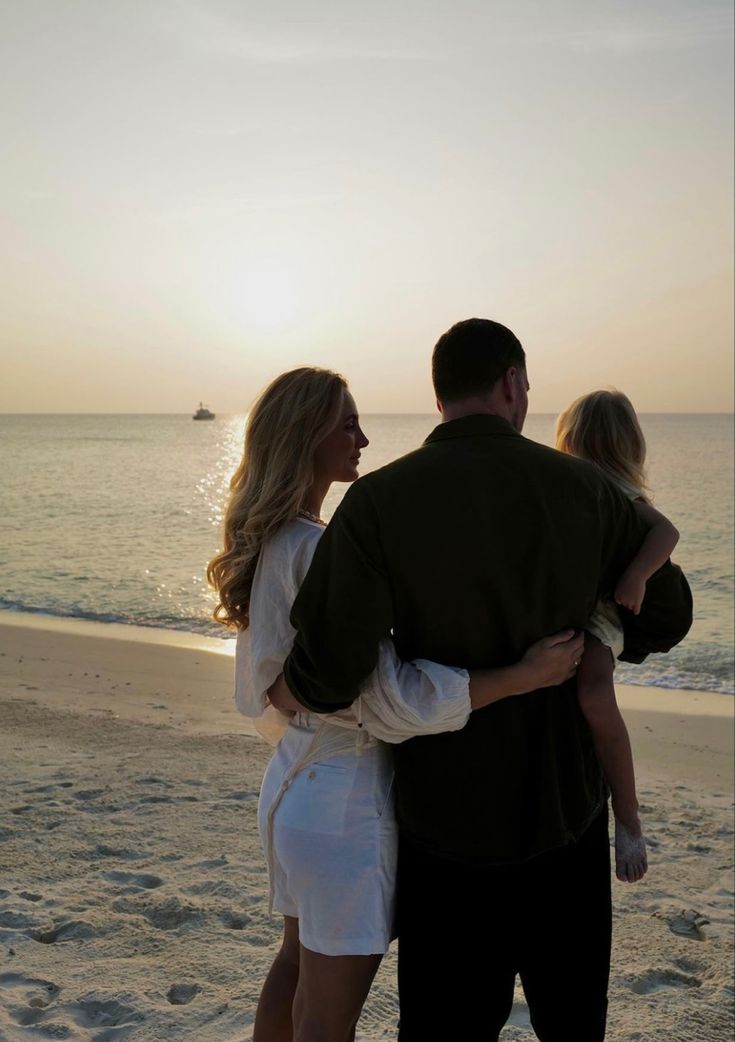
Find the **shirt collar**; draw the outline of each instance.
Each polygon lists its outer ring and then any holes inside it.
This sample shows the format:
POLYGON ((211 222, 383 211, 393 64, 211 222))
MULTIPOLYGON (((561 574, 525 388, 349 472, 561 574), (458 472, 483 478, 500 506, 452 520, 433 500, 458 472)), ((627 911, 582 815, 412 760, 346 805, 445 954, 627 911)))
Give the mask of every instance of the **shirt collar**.
POLYGON ((439 424, 425 440, 425 444, 447 439, 454 438, 485 436, 501 436, 522 437, 509 422, 500 416, 489 414, 473 414, 439 424))

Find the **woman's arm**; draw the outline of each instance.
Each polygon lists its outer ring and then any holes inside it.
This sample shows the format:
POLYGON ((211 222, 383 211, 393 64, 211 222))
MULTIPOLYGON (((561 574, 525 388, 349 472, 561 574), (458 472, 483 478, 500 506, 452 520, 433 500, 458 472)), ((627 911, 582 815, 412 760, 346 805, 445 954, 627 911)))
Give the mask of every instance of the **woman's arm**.
POLYGON ((569 629, 538 641, 530 647, 520 661, 508 667, 495 669, 470 671, 469 693, 472 711, 508 697, 525 693, 547 687, 559 685, 572 677, 582 657, 584 649, 584 633, 569 629))
MULTIPOLYGON (((559 685, 573 676, 584 650, 584 634, 569 629, 537 642, 530 647, 521 660, 511 666, 484 670, 469 671, 469 701, 471 710, 479 709, 504 698, 525 693, 546 687, 559 685)), ((304 706, 293 697, 282 673, 268 691, 269 701, 280 711, 286 713, 304 712, 304 706)), ((452 679, 456 684, 457 674, 452 671, 452 679)), ((420 724, 415 733, 421 733, 420 724)), ((409 737, 404 732, 401 737, 409 737)))
POLYGON ((627 608, 638 616, 645 595, 647 580, 665 564, 679 541, 679 533, 675 526, 662 514, 643 500, 634 500, 633 505, 638 515, 649 526, 649 530, 638 552, 619 580, 613 595, 615 602, 627 608))

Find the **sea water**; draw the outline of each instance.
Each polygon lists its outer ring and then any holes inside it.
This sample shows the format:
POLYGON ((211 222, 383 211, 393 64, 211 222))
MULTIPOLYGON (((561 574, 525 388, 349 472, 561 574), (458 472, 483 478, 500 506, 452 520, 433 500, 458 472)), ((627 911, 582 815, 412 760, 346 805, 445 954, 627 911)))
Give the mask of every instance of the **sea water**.
MULTIPOLYGON (((218 548, 228 482, 240 456, 245 417, 234 416, 194 423, 189 415, 0 415, 0 609, 132 624, 223 636, 225 631, 210 618, 214 602, 204 574, 206 563, 218 548)), ((620 665, 617 678, 632 683, 733 693, 733 417, 729 415, 655 415, 641 416, 649 454, 649 481, 657 507, 677 525, 682 537, 674 556, 688 576, 695 599, 695 624, 686 641, 667 656, 652 656, 640 666, 620 665)), ((431 415, 374 415, 362 417, 371 444, 363 453, 361 472, 366 473, 417 447, 436 424, 431 415)), ((553 443, 554 416, 530 415, 523 434, 538 442, 553 443)), ((322 515, 329 519, 340 500, 345 486, 333 486, 322 515)))

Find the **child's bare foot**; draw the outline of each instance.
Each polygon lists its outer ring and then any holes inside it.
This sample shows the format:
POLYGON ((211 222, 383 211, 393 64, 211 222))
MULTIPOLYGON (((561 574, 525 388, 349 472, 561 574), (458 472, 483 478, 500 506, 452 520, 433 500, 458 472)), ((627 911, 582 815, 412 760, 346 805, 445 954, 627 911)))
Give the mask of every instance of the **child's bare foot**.
POLYGON ((619 880, 630 883, 638 882, 646 873, 648 867, 645 841, 642 835, 639 822, 631 828, 616 819, 615 824, 615 847, 616 875, 619 880))

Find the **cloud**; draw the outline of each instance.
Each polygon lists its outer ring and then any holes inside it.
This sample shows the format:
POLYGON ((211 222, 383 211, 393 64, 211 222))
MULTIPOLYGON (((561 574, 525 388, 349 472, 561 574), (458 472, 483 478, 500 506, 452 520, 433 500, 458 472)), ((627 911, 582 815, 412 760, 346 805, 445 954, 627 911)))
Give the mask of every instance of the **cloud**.
POLYGON ((731 37, 733 32, 733 12, 731 7, 700 8, 697 12, 670 13, 655 20, 639 20, 578 30, 567 35, 566 42, 571 49, 589 53, 604 52, 623 55, 659 51, 677 50, 705 45, 731 37))
POLYGON ((177 37, 189 48, 214 55, 230 57, 255 64, 278 64, 289 65, 330 61, 403 62, 430 62, 440 60, 441 55, 414 48, 376 44, 337 37, 333 34, 328 39, 326 26, 323 32, 310 27, 268 29, 245 23, 240 19, 230 18, 210 8, 205 8, 199 0, 171 0, 168 12, 158 23, 165 31, 177 37))

